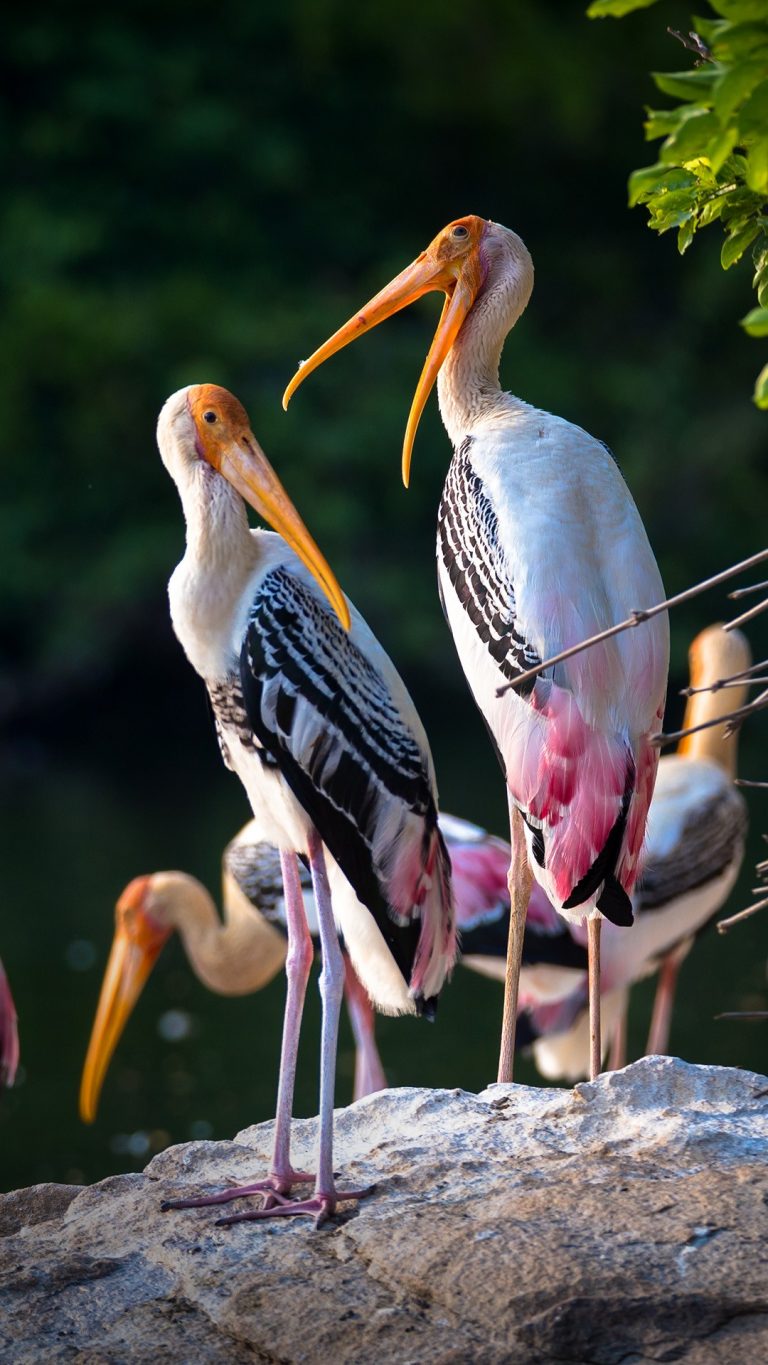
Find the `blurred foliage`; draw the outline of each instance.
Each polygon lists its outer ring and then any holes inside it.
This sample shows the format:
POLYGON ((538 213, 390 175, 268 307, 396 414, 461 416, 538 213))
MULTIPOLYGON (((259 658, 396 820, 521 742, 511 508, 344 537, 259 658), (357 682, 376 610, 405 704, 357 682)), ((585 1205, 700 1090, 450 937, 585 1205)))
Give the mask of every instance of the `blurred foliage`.
MULTIPOLYGON (((154 418, 168 393, 188 381, 222 381, 244 399, 256 431, 338 574, 417 689, 465 690, 434 592, 434 520, 449 449, 433 403, 418 436, 411 492, 399 485, 399 454, 404 421, 439 305, 431 299, 381 329, 321 372, 283 415, 279 398, 296 362, 417 253, 449 218, 472 210, 518 229, 531 248, 538 272, 534 300, 506 347, 502 376, 523 397, 581 423, 613 446, 646 521, 671 592, 762 544, 768 479, 759 420, 740 395, 748 341, 723 323, 742 302, 739 286, 703 253, 679 270, 626 212, 622 186, 635 149, 635 111, 649 69, 667 61, 672 43, 661 24, 589 25, 580 8, 493 0, 348 5, 344 0, 286 0, 281 6, 137 0, 121 7, 43 2, 7 16, 1 55, 5 194, 0 209, 0 363, 6 495, 0 506, 0 715, 58 705, 63 694, 150 664, 155 689, 171 650, 164 584, 183 547, 181 508, 154 449, 154 418)), ((713 609, 705 600, 678 617, 677 659, 713 609)), ((664 16, 680 22, 687 7, 669 3, 664 16)))
MULTIPOLYGON (((768 193, 768 0, 711 0, 717 20, 695 18, 696 29, 682 40, 698 57, 692 69, 653 75, 658 90, 681 101, 674 109, 649 110, 645 128, 647 140, 663 139, 658 163, 633 172, 629 183, 630 205, 646 204, 650 217, 650 226, 660 233, 676 228, 679 253, 684 254, 699 229, 720 221, 726 235, 721 250, 721 265, 727 271, 751 249, 758 303, 741 322, 747 334, 758 337, 768 336, 768 217, 765 210, 768 193)), ((597 0, 588 10, 590 17, 621 16, 656 0, 597 0)), ((754 400, 759 408, 768 409, 768 364, 755 381, 754 400)))

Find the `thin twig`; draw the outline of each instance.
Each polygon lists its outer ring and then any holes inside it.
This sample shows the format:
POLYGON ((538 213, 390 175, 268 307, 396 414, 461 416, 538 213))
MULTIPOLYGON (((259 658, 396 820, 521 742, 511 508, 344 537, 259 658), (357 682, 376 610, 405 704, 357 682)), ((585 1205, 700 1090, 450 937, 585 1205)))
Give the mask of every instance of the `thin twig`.
POLYGON ((727 594, 730 600, 738 600, 755 592, 768 589, 768 580, 733 590, 727 594))
POLYGON ((679 41, 688 50, 695 54, 700 59, 694 63, 694 67, 700 67, 705 62, 715 62, 711 52, 702 39, 695 31, 690 31, 687 35, 668 26, 666 31, 679 41))
POLYGON ((545 660, 497 689, 496 694, 499 698, 509 690, 516 689, 542 672, 596 644, 604 641, 630 628, 636 627, 660 613, 694 597, 738 574, 768 559, 768 549, 758 553, 739 563, 650 608, 634 610, 627 619, 545 660))
POLYGON ((717 922, 716 926, 719 933, 724 934, 733 926, 749 918, 754 914, 768 906, 768 898, 764 898, 746 909, 741 911, 734 915, 717 922))
MULTIPOLYGON (((725 1012, 714 1016, 715 1020, 735 1020, 760 1021, 768 1019, 768 1011, 746 1011, 742 1012, 725 1012)), ((760 1095, 768 1093, 768 1091, 760 1091, 760 1095)))
POLYGON ((729 631, 738 627, 756 617, 768 608, 768 597, 765 600, 753 607, 736 618, 724 624, 724 630, 729 631))
MULTIPOLYGON (((739 787, 763 789, 764 788, 768 789, 768 781, 753 780, 738 778, 734 779, 734 784, 739 787)), ((768 861, 765 866, 768 867, 768 861)))
POLYGON ((768 659, 764 659, 711 684, 695 687, 689 686, 681 689, 680 696, 688 697, 698 693, 718 690, 725 686, 737 684, 739 680, 748 678, 768 667, 768 659))
POLYGON ((707 692, 712 693, 727 689, 738 688, 746 688, 757 685, 762 686, 768 686, 768 677, 757 677, 749 679, 737 676, 730 678, 722 679, 710 685, 699 687, 688 687, 681 689, 679 695, 683 697, 688 697, 707 692))
POLYGON ((725 734, 728 735, 734 732, 747 716, 768 706, 768 688, 764 692, 750 702, 732 712, 671 733, 658 733, 651 737, 651 742, 657 747, 662 747, 705 729, 721 725, 725 726, 725 734))

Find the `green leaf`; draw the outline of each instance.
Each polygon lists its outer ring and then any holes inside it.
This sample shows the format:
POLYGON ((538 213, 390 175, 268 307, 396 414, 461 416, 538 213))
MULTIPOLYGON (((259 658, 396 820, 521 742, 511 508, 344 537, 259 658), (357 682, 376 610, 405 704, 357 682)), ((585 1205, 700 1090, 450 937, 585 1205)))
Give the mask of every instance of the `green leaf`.
POLYGON ((713 66, 709 64, 692 70, 674 73, 650 73, 656 85, 663 93, 685 100, 698 101, 703 100, 708 103, 707 96, 711 93, 717 74, 713 66))
POLYGON ((725 202, 722 195, 720 194, 715 197, 708 200, 702 209, 699 209, 699 227, 709 227, 709 223, 714 223, 721 215, 725 206, 725 202))
POLYGON ((640 8, 648 8, 658 0, 593 0, 587 10, 587 17, 594 18, 614 17, 620 18, 640 8))
POLYGON ((670 135, 662 145, 660 158, 663 162, 680 164, 703 154, 709 141, 720 132, 720 125, 715 115, 710 112, 694 110, 688 113, 688 117, 683 120, 677 130, 670 135))
POLYGON ((724 242, 721 251, 721 264, 724 270, 728 269, 739 260, 760 231, 760 224, 754 221, 747 221, 739 220, 724 242))
POLYGON ((678 250, 681 255, 685 253, 694 237, 697 227, 695 216, 691 215, 679 228, 677 242, 678 250))
POLYGON ((658 137, 665 137, 675 131, 688 114, 688 110, 684 106, 669 110, 660 110, 646 109, 647 119, 644 125, 644 129, 646 140, 651 140, 658 137))
POLYGON ((706 155, 713 173, 717 175, 730 155, 737 141, 737 128, 733 125, 729 125, 721 129, 707 144, 706 155))
POLYGON ((762 370, 756 380, 753 396, 753 400, 758 408, 765 410, 768 409, 768 364, 762 370))
POLYGON ((661 233, 673 228, 679 228, 694 215, 696 206, 695 195, 691 190, 666 193, 649 202, 648 207, 651 218, 651 225, 653 229, 661 233))
POLYGON ((755 337, 759 337, 768 336, 768 308, 764 307, 758 307, 753 309, 741 320, 740 324, 749 335, 755 337))
POLYGON ((718 62, 728 65, 738 62, 754 60, 768 55, 768 25, 764 24, 743 24, 739 25, 725 24, 721 32, 711 45, 712 54, 718 62))
POLYGON ((766 6, 764 0, 710 0, 711 7, 720 15, 733 24, 738 24, 765 21, 766 17, 766 6))
POLYGON ((764 132, 768 126, 768 80, 764 80, 753 90, 740 109, 738 117, 738 124, 741 141, 747 139, 753 135, 759 135, 764 132))
POLYGON ((763 137, 750 148, 747 159, 747 182, 750 189, 761 195, 768 192, 768 137, 763 137))
POLYGON ((638 169, 631 174, 628 184, 629 202, 630 208, 645 201, 657 192, 688 188, 695 185, 695 178, 682 168, 671 168, 660 162, 654 165, 638 169))
POLYGON ((755 88, 768 74, 768 63, 764 60, 743 62, 727 69, 716 79, 713 92, 714 96, 714 109, 721 121, 726 124, 731 115, 755 88))

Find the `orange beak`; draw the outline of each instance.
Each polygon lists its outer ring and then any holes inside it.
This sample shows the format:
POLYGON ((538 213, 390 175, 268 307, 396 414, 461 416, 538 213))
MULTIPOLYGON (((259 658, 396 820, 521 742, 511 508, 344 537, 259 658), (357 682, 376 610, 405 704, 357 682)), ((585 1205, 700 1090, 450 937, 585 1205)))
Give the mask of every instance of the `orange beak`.
POLYGON ((413 398, 405 434, 402 456, 402 475, 405 486, 409 484, 412 450, 418 423, 439 371, 454 343, 484 281, 485 271, 481 248, 484 220, 469 215, 444 229, 418 258, 383 289, 302 364, 285 391, 282 404, 285 410, 293 394, 309 373, 346 345, 430 291, 442 291, 447 295, 444 307, 413 398), (458 247, 449 235, 455 227, 467 229, 467 234, 458 247))
POLYGON ((348 605, 340 586, 327 561, 309 532, 252 432, 248 431, 240 437, 216 449, 206 450, 206 458, 266 522, 284 539, 300 558, 319 585, 336 613, 345 630, 349 630, 351 622, 348 605))
POLYGON ((92 1123, 95 1119, 102 1086, 111 1059, 125 1026, 156 960, 171 931, 158 927, 136 902, 136 895, 146 893, 147 878, 139 878, 127 888, 116 907, 116 930, 104 977, 81 1080, 78 1112, 83 1122, 92 1123))

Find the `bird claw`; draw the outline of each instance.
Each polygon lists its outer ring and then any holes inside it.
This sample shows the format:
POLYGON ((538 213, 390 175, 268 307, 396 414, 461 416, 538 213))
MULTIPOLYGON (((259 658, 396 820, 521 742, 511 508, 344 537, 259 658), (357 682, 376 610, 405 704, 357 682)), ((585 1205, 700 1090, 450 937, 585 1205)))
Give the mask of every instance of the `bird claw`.
POLYGON ((257 1221, 273 1217, 309 1216, 314 1217, 316 1229, 320 1227, 336 1214, 337 1203, 349 1200, 359 1200, 373 1193, 375 1186, 370 1186, 359 1190, 341 1190, 326 1194, 315 1195, 310 1198, 301 1200, 292 1200, 276 1192, 267 1195, 261 1208, 225 1216, 216 1220, 215 1226, 225 1226, 248 1221, 257 1221))
POLYGON ((294 1184, 314 1183, 315 1175, 290 1169, 287 1173, 269 1175, 262 1180, 239 1186, 232 1186, 210 1195, 164 1200, 161 1204, 161 1211, 165 1211, 212 1206, 255 1195, 264 1196, 264 1208, 271 1208, 274 1202, 281 1199, 285 1200, 294 1184))

